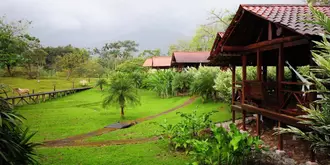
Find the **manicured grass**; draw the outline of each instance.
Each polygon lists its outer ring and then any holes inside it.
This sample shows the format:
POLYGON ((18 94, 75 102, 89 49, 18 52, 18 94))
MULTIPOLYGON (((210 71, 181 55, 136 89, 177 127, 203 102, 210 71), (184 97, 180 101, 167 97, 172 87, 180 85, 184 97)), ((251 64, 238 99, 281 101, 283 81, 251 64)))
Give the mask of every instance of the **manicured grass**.
POLYGON ((100 136, 95 136, 85 140, 88 141, 97 141, 112 140, 127 139, 131 139, 145 137, 149 137, 161 134, 162 129, 158 125, 166 119, 168 123, 174 124, 180 121, 181 117, 175 113, 179 112, 190 113, 194 110, 197 110, 197 114, 208 113, 206 112, 217 111, 217 113, 213 114, 211 118, 214 122, 226 121, 231 119, 231 115, 228 104, 220 103, 209 102, 203 104, 200 98, 193 103, 183 108, 177 110, 168 114, 161 116, 152 120, 146 121, 126 129, 116 130, 117 131, 107 133, 100 136))
MULTIPOLYGON (((107 125, 114 123, 121 120, 119 108, 115 107, 104 109, 101 106, 101 102, 103 97, 103 93, 95 88, 91 90, 85 91, 79 93, 54 100, 44 103, 19 107, 18 110, 26 119, 25 124, 33 131, 39 132, 33 137, 33 141, 37 141, 40 142, 46 140, 52 140, 89 132, 100 129, 107 125)), ((125 110, 125 120, 131 120, 156 114, 181 104, 186 101, 189 97, 175 97, 167 99, 160 99, 153 91, 140 90, 139 94, 141 97, 141 105, 134 107, 127 107, 125 110)))
MULTIPOLYGON (((74 81, 74 85, 76 89, 76 87, 81 87, 79 83, 79 81, 84 80, 88 81, 88 78, 73 78, 70 80, 65 80, 64 78, 58 79, 40 79, 40 80, 39 84, 36 79, 16 78, 1 77, 0 79, 0 83, 6 84, 10 86, 12 88, 26 88, 30 90, 31 93, 33 89, 35 93, 42 92, 53 91, 54 87, 54 83, 56 87, 56 90, 60 90, 69 89, 73 87, 73 85, 72 81, 74 81)), ((94 86, 96 81, 97 81, 97 78, 91 78, 90 81, 89 85, 94 86)), ((8 95, 10 96, 17 95, 19 94, 15 93, 9 92, 8 95)), ((0 96, 5 96, 4 94, 0 96)))
POLYGON ((128 145, 108 146, 100 147, 76 147, 66 148, 39 148, 37 152, 41 155, 39 159, 41 164, 46 165, 50 164, 53 165, 85 164, 92 165, 150 165, 148 164, 157 165, 182 165, 189 162, 189 158, 181 153, 175 153, 169 152, 168 148, 168 144, 164 141, 159 141, 155 142, 152 142, 140 144, 128 145))

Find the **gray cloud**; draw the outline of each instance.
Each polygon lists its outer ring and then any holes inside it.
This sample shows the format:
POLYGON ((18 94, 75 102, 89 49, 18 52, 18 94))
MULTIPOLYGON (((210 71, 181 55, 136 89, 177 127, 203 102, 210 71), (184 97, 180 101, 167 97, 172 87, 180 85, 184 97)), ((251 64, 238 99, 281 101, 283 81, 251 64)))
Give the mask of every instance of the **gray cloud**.
POLYGON ((220 0, 141 0, 138 1, 134 0, 1 0, 0 7, 0 15, 6 15, 8 19, 25 19, 33 21, 33 28, 30 29, 31 33, 41 39, 43 45, 49 45, 54 46, 71 44, 81 47, 90 47, 101 46, 104 42, 125 39, 133 39, 140 43, 140 49, 150 48, 159 48, 166 49, 169 44, 174 42, 178 39, 187 37, 193 35, 194 31, 198 25, 205 23, 208 13, 212 9, 222 10, 227 9, 235 12, 239 4, 253 3, 257 4, 262 3, 303 3, 303 0, 232 0, 228 1, 220 0))

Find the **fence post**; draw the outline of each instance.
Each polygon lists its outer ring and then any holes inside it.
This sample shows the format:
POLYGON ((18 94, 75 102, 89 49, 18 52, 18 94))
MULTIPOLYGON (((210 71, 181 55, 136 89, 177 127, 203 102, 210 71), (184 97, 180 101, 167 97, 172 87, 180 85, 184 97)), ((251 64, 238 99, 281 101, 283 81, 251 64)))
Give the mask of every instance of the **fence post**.
POLYGON ((56 85, 54 83, 53 88, 53 90, 56 91, 56 85))

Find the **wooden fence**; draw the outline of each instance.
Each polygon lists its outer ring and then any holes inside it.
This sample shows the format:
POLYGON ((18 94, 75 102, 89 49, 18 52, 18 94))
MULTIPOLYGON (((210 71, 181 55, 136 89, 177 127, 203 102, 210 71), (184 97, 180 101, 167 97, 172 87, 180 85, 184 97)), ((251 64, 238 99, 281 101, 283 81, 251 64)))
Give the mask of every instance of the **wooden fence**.
POLYGON ((45 92, 30 94, 28 95, 16 96, 5 98, 6 102, 7 101, 14 106, 22 105, 27 104, 36 104, 42 102, 60 97, 67 96, 67 95, 82 91, 87 90, 93 88, 91 87, 85 87, 81 88, 75 88, 64 90, 53 91, 49 92, 45 92))

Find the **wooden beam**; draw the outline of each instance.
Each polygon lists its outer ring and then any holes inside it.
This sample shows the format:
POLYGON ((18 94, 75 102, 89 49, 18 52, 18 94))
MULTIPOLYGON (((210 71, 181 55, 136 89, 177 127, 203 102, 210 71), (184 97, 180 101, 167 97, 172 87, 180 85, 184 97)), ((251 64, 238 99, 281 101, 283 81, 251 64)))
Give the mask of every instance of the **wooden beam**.
POLYGON ((282 105, 284 100, 282 90, 282 86, 283 86, 281 82, 283 81, 284 77, 284 54, 283 45, 282 43, 279 49, 278 62, 278 66, 277 83, 278 97, 279 105, 282 105))
MULTIPOLYGON (((234 105, 235 101, 235 85, 236 79, 235 81, 236 77, 236 67, 234 64, 232 67, 232 105, 234 105)), ((235 123, 235 112, 236 111, 232 110, 232 122, 235 123)))
MULTIPOLYGON (((241 104, 244 104, 245 100, 245 89, 246 73, 247 57, 248 56, 244 55, 242 57, 242 91, 241 104)), ((243 108, 242 114, 243 126, 243 130, 246 130, 246 122, 245 124, 246 116, 246 112, 243 108)))
MULTIPOLYGON (((223 46, 223 51, 228 52, 238 52, 253 51, 257 51, 256 49, 268 46, 276 45, 277 44, 290 42, 298 40, 301 40, 298 42, 293 43, 295 44, 291 44, 291 45, 293 45, 305 44, 307 40, 302 37, 303 36, 296 35, 298 36, 291 36, 279 38, 273 39, 272 40, 264 41, 252 44, 245 46, 223 46)), ((287 44, 289 47, 290 44, 287 44)))
POLYGON ((268 22, 268 40, 272 40, 273 36, 272 38, 272 23, 270 22, 268 22))

